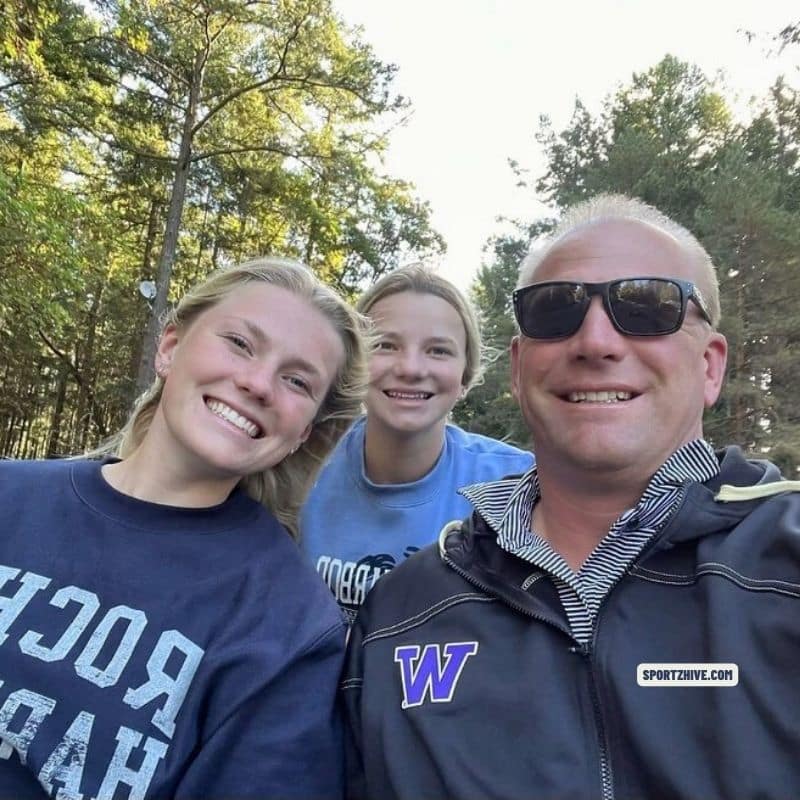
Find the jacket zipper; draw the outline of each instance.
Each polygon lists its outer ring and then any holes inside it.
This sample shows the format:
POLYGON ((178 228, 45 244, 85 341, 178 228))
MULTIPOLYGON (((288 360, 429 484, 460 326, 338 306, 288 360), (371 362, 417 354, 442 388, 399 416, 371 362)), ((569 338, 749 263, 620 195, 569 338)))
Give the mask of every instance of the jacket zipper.
MULTIPOLYGON (((615 795, 613 781, 613 774, 605 736, 605 728, 592 655, 595 647, 602 607, 615 587, 628 571, 626 569, 609 588, 598 609, 592 631, 591 644, 581 646, 576 650, 586 657, 589 669, 590 681, 590 692, 598 737, 598 742, 600 753, 600 769, 603 800, 613 800, 615 795)), ((673 520, 684 501, 687 490, 687 484, 683 483, 673 505, 665 519, 660 529, 656 531, 647 546, 641 551, 636 559, 638 561, 659 541, 664 531, 673 520)))
POLYGON ((606 741, 605 727, 599 697, 592 655, 593 649, 586 645, 582 645, 575 650, 586 658, 589 675, 589 686, 598 743, 600 775, 602 796, 603 800, 614 800, 615 795, 612 769, 606 741))
MULTIPOLYGON (((602 800, 614 800, 613 782, 611 772, 611 767, 605 740, 605 734, 590 651, 587 645, 579 645, 569 629, 556 624, 552 621, 506 598, 502 598, 503 603, 522 614, 550 625, 564 632, 576 643, 570 650, 585 657, 587 661, 589 673, 590 694, 595 722, 599 753, 601 790, 602 800)), ((486 594, 497 596, 494 591, 456 564, 452 560, 447 554, 443 554, 442 559, 447 565, 468 582, 480 589, 486 594)))

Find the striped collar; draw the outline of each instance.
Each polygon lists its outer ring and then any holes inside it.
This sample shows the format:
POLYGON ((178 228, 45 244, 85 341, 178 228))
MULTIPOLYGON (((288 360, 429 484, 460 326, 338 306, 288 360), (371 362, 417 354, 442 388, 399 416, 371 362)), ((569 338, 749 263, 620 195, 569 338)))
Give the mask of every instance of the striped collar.
POLYGON ((531 513, 540 493, 536 468, 532 469, 520 479, 479 484, 462 491, 496 533, 498 546, 538 568, 538 575, 548 575, 557 592, 573 637, 582 645, 590 640, 602 601, 671 517, 678 505, 682 485, 690 481, 705 482, 720 472, 720 467, 714 452, 705 441, 698 439, 679 448, 659 469, 651 479, 637 504, 620 515, 577 571, 573 570, 563 557, 550 543, 531 530, 531 513))
MULTIPOLYGON (((530 522, 533 507, 540 495, 537 467, 535 466, 520 477, 470 485, 459 490, 498 535, 500 544, 509 534, 516 542, 523 531, 532 537, 530 522)), ((647 510, 653 500, 662 496, 665 490, 678 487, 687 482, 705 482, 720 473, 719 463, 712 447, 703 439, 695 439, 676 450, 654 474, 636 506, 625 511, 610 529, 618 529, 626 524, 635 522, 639 517, 647 516, 647 510)))

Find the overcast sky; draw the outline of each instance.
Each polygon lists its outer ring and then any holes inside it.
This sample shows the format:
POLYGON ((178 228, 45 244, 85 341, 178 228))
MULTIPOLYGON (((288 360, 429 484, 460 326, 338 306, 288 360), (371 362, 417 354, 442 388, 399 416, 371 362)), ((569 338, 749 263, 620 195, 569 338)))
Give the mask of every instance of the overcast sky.
POLYGON ((669 4, 642 0, 564 0, 547 3, 525 0, 333 0, 346 23, 363 26, 363 35, 381 59, 399 66, 395 89, 411 99, 413 112, 408 124, 393 133, 385 166, 388 173, 414 182, 419 196, 432 204, 434 226, 447 239, 448 251, 439 264, 444 274, 466 289, 480 264, 486 239, 503 228, 494 220, 501 215, 531 220, 548 213, 531 192, 515 189, 515 179, 507 164, 512 157, 531 169, 535 178, 543 172, 544 163, 534 138, 540 114, 548 114, 559 129, 568 122, 576 96, 597 112, 604 97, 669 53, 700 66, 710 77, 723 69, 731 92, 738 93, 744 110, 748 96, 763 94, 778 74, 786 74, 793 86, 800 84, 800 46, 789 49, 779 58, 766 53, 766 38, 800 17, 797 0, 768 0, 745 2, 738 0, 673 0, 669 4), (764 35, 764 43, 746 41, 743 29, 764 35))

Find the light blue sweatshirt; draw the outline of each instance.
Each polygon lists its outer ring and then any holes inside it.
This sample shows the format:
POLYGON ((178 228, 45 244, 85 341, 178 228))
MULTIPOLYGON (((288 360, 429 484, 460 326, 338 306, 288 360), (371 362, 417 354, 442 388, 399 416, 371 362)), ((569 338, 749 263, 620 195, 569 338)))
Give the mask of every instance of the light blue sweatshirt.
POLYGON ((446 425, 443 449, 437 462, 429 473, 417 481, 401 484, 375 484, 366 477, 364 462, 365 418, 361 418, 348 431, 329 458, 301 513, 300 524, 302 546, 351 621, 366 594, 378 578, 410 555, 436 539, 441 528, 449 521, 463 518, 471 512, 470 504, 456 492, 460 487, 527 471, 534 463, 532 454, 493 439, 465 431, 454 425, 446 425))

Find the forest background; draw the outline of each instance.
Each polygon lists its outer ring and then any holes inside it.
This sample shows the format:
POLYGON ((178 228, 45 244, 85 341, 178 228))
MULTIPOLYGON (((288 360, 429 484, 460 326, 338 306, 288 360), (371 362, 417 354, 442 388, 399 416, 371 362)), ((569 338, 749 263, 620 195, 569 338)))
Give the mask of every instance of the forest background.
MULTIPOLYGON (((297 257, 349 298, 389 269, 442 252, 445 243, 431 225, 429 208, 408 182, 383 174, 380 157, 410 104, 393 90, 394 67, 379 60, 366 42, 337 17, 329 0, 209 0, 205 2, 14 0, 0 15, 0 456, 31 458, 81 452, 119 428, 139 391, 150 382, 158 320, 171 301, 214 267, 266 253, 297 257)), ((544 175, 531 175, 514 163, 516 179, 553 209, 552 218, 517 221, 513 232, 491 240, 471 291, 484 314, 488 341, 498 354, 479 385, 454 412, 464 427, 528 446, 532 444, 508 389, 507 343, 515 331, 509 301, 519 262, 533 240, 549 229, 563 208, 603 190, 639 196, 690 228, 712 254, 721 284, 724 332, 730 344, 728 376, 720 402, 706 415, 705 431, 712 444, 734 442, 777 461, 788 474, 800 467, 800 95, 787 76, 754 102, 747 122, 738 121, 723 87, 692 65, 667 56, 609 95, 598 115, 577 100, 571 122, 559 131, 543 116, 535 139, 547 158, 544 175)), ((800 22, 775 33, 775 47, 800 48, 800 22)))

